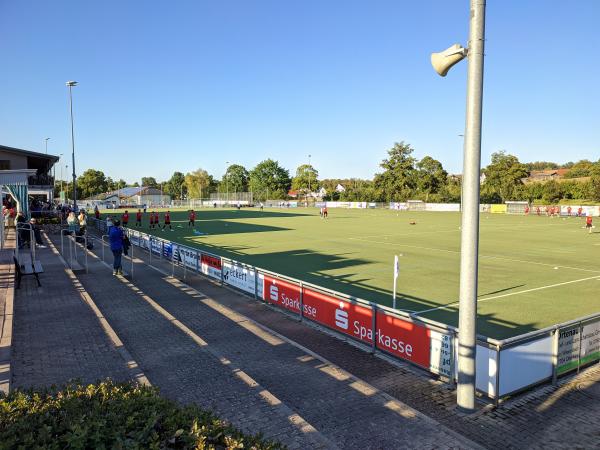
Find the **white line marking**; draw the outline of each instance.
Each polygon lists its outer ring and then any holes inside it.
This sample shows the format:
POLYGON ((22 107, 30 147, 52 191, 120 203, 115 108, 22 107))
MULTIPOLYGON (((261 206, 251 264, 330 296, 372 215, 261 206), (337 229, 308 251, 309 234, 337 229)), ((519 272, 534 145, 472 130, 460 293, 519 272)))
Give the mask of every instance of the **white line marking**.
MULTIPOLYGON (((596 279, 600 280, 600 276, 596 276, 590 277, 549 285, 505 294, 484 298, 477 301, 477 303, 485 302, 485 301, 507 297, 522 294, 556 287, 591 280, 596 279)), ((413 315, 421 315, 421 314, 437 310, 448 309, 453 306, 459 305, 459 302, 455 302, 450 304, 424 310, 418 312, 413 315)))
MULTIPOLYGON (((488 255, 479 255, 480 259, 495 259, 528 264, 538 265, 555 268, 556 267, 594 273, 600 273, 600 270, 585 269, 578 267, 559 265, 537 262, 533 261, 516 259, 498 256, 488 255)), ((377 244, 383 244, 389 246, 405 247, 433 251, 449 253, 460 255, 460 251, 443 249, 412 245, 408 244, 376 241, 358 238, 349 238, 347 239, 377 244)))

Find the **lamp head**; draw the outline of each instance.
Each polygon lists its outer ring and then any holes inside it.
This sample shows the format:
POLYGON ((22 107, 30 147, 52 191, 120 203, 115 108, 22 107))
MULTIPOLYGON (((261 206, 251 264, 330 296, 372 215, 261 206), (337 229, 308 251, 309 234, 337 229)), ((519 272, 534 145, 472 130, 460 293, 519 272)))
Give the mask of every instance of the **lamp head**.
POLYGON ((463 48, 460 44, 455 44, 440 53, 431 53, 431 63, 434 69, 440 76, 445 77, 451 67, 452 67, 467 56, 467 49, 463 48))
POLYGON ((77 85, 79 83, 76 81, 67 81, 66 84, 66 86, 73 87, 77 85))

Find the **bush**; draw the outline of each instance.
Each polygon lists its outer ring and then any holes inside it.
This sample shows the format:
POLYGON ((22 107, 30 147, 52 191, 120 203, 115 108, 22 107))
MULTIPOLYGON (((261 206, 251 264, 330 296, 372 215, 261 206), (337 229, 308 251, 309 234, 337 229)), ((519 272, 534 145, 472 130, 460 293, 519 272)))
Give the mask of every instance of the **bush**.
POLYGON ((107 380, 94 385, 69 384, 60 389, 54 387, 40 391, 15 391, 6 396, 0 394, 0 449, 28 448, 60 449, 65 448, 82 449, 86 448, 147 449, 171 448, 176 449, 271 449, 282 448, 281 445, 265 441, 259 435, 251 436, 243 434, 212 414, 195 406, 181 406, 170 400, 160 397, 156 388, 129 383, 117 383, 107 380))

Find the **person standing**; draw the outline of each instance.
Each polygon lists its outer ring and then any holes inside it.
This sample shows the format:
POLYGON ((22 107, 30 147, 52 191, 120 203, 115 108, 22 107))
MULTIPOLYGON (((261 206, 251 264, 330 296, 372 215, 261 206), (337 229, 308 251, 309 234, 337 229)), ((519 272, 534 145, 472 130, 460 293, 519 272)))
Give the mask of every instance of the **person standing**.
POLYGON ((590 234, 592 233, 593 225, 593 220, 591 215, 587 215, 586 220, 586 229, 588 229, 590 234))
POLYGON ((195 227, 195 221, 196 215, 194 210, 193 209, 189 211, 189 216, 188 227, 195 227))
POLYGON ((67 221, 69 233, 75 234, 78 230, 79 226, 79 224, 78 220, 73 211, 70 211, 67 217, 67 221))
POLYGON ((97 205, 95 205, 94 210, 94 215, 97 220, 101 219, 100 218, 100 213, 97 205))
POLYGON ((85 212, 85 210, 81 209, 78 218, 78 220, 80 228, 80 233, 83 234, 85 233, 87 225, 87 218, 85 212))
POLYGON ((164 213, 164 224, 162 230, 165 231, 166 227, 169 226, 169 228, 172 232, 173 230, 171 224, 170 211, 168 211, 164 213))
POLYGON ((142 225, 142 214, 141 209, 138 209, 137 213, 136 214, 136 222, 135 226, 137 227, 141 227, 142 225))
POLYGON ((125 228, 128 226, 129 216, 128 210, 125 210, 124 214, 122 216, 122 223, 125 228))
POLYGON ((123 240, 124 236, 123 230, 120 226, 120 222, 116 220, 113 225, 110 229, 109 234, 109 239, 110 247, 114 257, 113 266, 113 275, 123 275, 122 268, 123 240))

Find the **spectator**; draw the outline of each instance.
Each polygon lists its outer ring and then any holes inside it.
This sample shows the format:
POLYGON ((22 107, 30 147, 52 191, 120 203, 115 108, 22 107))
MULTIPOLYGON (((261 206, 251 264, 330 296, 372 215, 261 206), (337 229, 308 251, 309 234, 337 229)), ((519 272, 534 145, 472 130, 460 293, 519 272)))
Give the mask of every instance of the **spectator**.
POLYGON ((35 218, 31 218, 29 227, 30 225, 31 229, 33 229, 35 241, 36 241, 36 245, 41 248, 46 248, 42 240, 40 227, 38 226, 37 221, 35 218))
POLYGON ((81 234, 85 234, 85 232, 87 225, 87 217, 85 212, 86 211, 82 209, 79 214, 78 219, 81 234))
POLYGON ((122 265, 123 243, 124 233, 120 226, 120 223, 117 219, 111 227, 109 233, 109 239, 110 247, 114 257, 113 268, 113 275, 122 275, 122 265))
POLYGON ((79 224, 78 220, 73 211, 72 211, 68 213, 67 219, 68 229, 69 233, 76 233, 78 230, 79 224))

